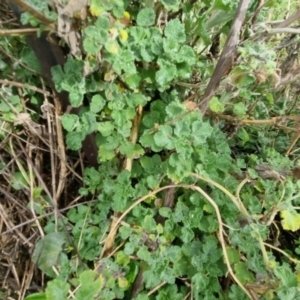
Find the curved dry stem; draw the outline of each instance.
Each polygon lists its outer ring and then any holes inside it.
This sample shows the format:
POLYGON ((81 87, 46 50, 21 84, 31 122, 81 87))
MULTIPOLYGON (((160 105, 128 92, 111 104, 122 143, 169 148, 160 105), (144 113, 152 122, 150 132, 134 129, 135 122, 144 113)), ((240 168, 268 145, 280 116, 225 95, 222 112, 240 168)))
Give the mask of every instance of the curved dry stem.
POLYGON ((60 160, 59 182, 56 191, 56 198, 58 202, 66 184, 67 172, 67 160, 65 147, 64 143, 64 139, 62 125, 61 120, 59 116, 61 115, 61 105, 59 101, 56 97, 54 97, 55 109, 55 125, 57 136, 57 148, 58 156, 60 160))
POLYGON ((249 180, 247 177, 245 179, 241 181, 237 188, 236 193, 236 198, 239 204, 239 205, 248 217, 249 217, 249 214, 243 204, 243 203, 240 198, 240 194, 241 190, 246 183, 250 181, 249 180))
MULTIPOLYGON (((117 229, 120 224, 129 212, 135 207, 147 199, 166 189, 176 187, 184 187, 181 185, 169 185, 155 190, 154 191, 149 193, 143 197, 140 198, 133 203, 124 213, 119 216, 113 216, 117 218, 118 219, 114 221, 112 225, 109 233, 107 237, 106 236, 106 240, 110 240, 114 239, 115 235, 116 235, 117 229)), ((100 259, 104 257, 106 249, 107 249, 104 244, 104 246, 100 256, 100 259)))
POLYGON ((223 234, 223 224, 221 215, 218 207, 214 200, 204 191, 199 187, 195 186, 192 186, 191 189, 195 190, 201 194, 214 208, 216 213, 219 225, 219 229, 218 236, 222 248, 225 261, 229 272, 232 277, 239 286, 251 300, 253 298, 249 292, 243 285, 235 275, 231 267, 228 255, 226 249, 226 245, 223 234))
POLYGON ((163 281, 163 282, 158 285, 151 290, 151 291, 147 293, 147 296, 151 296, 153 294, 168 282, 163 281))
POLYGON ((218 183, 208 178, 206 178, 200 175, 195 173, 191 173, 191 175, 201 180, 211 184, 218 188, 219 189, 227 195, 235 205, 241 213, 247 217, 249 217, 250 216, 248 212, 241 201, 240 201, 224 187, 218 183))
POLYGON ((279 248, 268 243, 263 242, 263 243, 265 246, 270 248, 282 254, 286 257, 292 262, 295 264, 299 265, 300 264, 300 260, 298 260, 292 257, 287 253, 279 248))

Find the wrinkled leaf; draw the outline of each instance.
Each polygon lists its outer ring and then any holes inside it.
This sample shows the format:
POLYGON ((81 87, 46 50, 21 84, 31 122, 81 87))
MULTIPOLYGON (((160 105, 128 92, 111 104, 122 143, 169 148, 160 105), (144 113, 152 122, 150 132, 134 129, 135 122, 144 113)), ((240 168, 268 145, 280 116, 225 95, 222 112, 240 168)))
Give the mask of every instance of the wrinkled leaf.
POLYGON ((60 300, 67 299, 67 295, 70 288, 70 285, 66 282, 56 279, 54 279, 48 283, 46 290, 46 294, 47 300, 62 299, 60 300))
POLYGON ((56 264, 57 262, 58 257, 62 250, 62 247, 65 242, 65 240, 64 236, 59 233, 53 232, 47 235, 43 238, 38 241, 35 247, 32 257, 33 262, 37 264, 38 266, 42 271, 46 271, 56 264))
POLYGON ((300 229, 300 213, 299 215, 296 211, 292 211, 284 210, 280 212, 281 220, 282 218, 281 223, 282 225, 285 230, 290 230, 294 232, 300 229))

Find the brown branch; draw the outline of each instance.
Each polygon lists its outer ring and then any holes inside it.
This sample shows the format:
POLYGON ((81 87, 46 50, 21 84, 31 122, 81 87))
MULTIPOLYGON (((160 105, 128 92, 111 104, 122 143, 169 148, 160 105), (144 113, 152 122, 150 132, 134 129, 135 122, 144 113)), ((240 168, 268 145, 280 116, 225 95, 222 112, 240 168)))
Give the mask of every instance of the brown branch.
POLYGON ((209 101, 216 91, 222 79, 230 70, 232 66, 237 51, 237 47, 239 40, 239 36, 241 28, 245 18, 246 13, 250 0, 240 0, 240 2, 233 20, 230 32, 226 41, 224 48, 218 61, 215 69, 209 83, 206 89, 202 100, 199 106, 204 115, 209 105, 209 101))
POLYGON ((37 28, 23 28, 21 29, 1 29, 0 32, 0 36, 13 36, 30 35, 35 34, 40 30, 37 28))
POLYGON ((292 15, 282 22, 275 27, 276 28, 284 28, 288 26, 292 23, 300 18, 300 9, 298 10, 292 15))
POLYGON ((6 79, 0 79, 0 84, 4 85, 16 86, 14 87, 29 89, 39 93, 44 94, 44 95, 49 97, 53 97, 50 92, 44 90, 28 84, 25 84, 13 81, 10 81, 6 79))
POLYGON ((227 121, 231 123, 238 123, 244 125, 280 125, 284 122, 289 121, 293 121, 300 122, 300 116, 296 115, 290 115, 273 117, 269 119, 239 119, 235 117, 230 115, 226 115, 218 113, 211 113, 212 118, 214 116, 220 119, 227 121))
POLYGON ((16 5, 24 11, 29 13, 42 22, 43 24, 48 25, 53 29, 55 28, 52 20, 50 20, 41 13, 35 9, 33 8, 24 1, 22 0, 11 0, 9 1, 15 5, 16 5))

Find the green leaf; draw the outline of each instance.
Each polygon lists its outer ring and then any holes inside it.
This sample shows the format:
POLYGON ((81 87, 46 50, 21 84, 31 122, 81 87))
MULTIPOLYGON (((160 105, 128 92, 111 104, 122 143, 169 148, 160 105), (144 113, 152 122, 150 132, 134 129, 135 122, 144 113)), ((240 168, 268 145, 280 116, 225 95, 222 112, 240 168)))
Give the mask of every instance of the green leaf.
POLYGON ((250 141, 250 137, 246 129, 242 127, 242 128, 239 129, 237 134, 238 138, 242 141, 242 145, 244 145, 248 142, 250 141))
POLYGON ((5 113, 6 112, 10 112, 12 109, 11 108, 6 102, 2 101, 0 103, 0 111, 5 113))
POLYGON ((46 296, 46 293, 36 293, 29 295, 27 297, 26 296, 24 300, 48 300, 46 296))
POLYGON ((140 51, 141 57, 145 62, 150 62, 154 60, 155 58, 155 56, 149 47, 143 46, 145 47, 141 47, 140 51))
POLYGON ((142 78, 141 74, 137 73, 131 75, 127 74, 123 74, 122 76, 122 80, 128 85, 130 89, 134 89, 133 90, 138 88, 141 82, 142 78))
POLYGON ((78 115, 70 114, 64 114, 61 118, 62 124, 65 130, 67 130, 69 132, 73 131, 79 124, 79 119, 78 115))
POLYGON ((161 280, 165 281, 170 284, 173 285, 174 285, 175 281, 175 277, 173 269, 169 267, 165 267, 160 274, 160 276, 161 280))
POLYGON ((105 148, 110 150, 114 150, 118 148, 116 147, 118 147, 120 143, 118 139, 117 139, 113 136, 109 136, 106 140, 105 148))
POLYGON ((160 58, 157 62, 160 68, 160 70, 156 72, 155 77, 157 83, 161 86, 165 86, 168 84, 175 78, 176 74, 176 66, 173 64, 165 60, 161 59, 160 58))
POLYGON ((254 282, 255 280, 254 276, 253 275, 249 270, 245 262, 239 262, 234 265, 234 269, 236 273, 236 274, 240 281, 244 284, 250 282, 254 282))
POLYGON ((164 31, 165 36, 170 39, 174 39, 177 40, 178 43, 184 43, 186 39, 185 30, 184 25, 176 18, 177 19, 173 19, 167 23, 167 24, 164 31))
POLYGON ((102 3, 96 0, 91 0, 90 3, 90 5, 89 9, 92 16, 98 16, 102 14, 105 9, 101 4, 102 3))
POLYGON ((120 98, 116 98, 111 101, 109 101, 108 106, 108 108, 112 111, 112 115, 115 111, 123 111, 126 104, 121 94, 119 97, 120 98))
POLYGON ((236 284, 232 284, 234 285, 231 285, 229 292, 229 299, 241 299, 246 300, 244 291, 242 291, 242 289, 236 284))
MULTIPOLYGON (((107 31, 109 30, 111 26, 110 21, 108 17, 109 16, 104 15, 100 15, 95 23, 96 27, 101 30, 102 28, 102 30, 107 31)), ((98 2, 97 0, 96 2, 98 2)))
MULTIPOLYGON (((175 123, 174 130, 174 135, 179 138, 177 140, 179 144, 181 140, 183 143, 188 143, 191 137, 191 128, 189 120, 185 119, 187 118, 182 118, 175 123)), ((182 113, 179 113, 179 117, 180 115, 182 113)), ((189 148, 188 146, 187 148, 189 148)))
POLYGON ((64 236, 59 233, 57 233, 53 232, 48 234, 43 238, 38 241, 35 247, 32 257, 33 262, 38 265, 39 268, 44 272, 48 270, 57 263, 58 257, 62 250, 62 247, 65 242, 65 240, 64 236))
POLYGON ((103 122, 99 122, 97 125, 97 130, 105 137, 106 137, 110 136, 114 129, 114 126, 111 121, 107 121, 103 122))
POLYGON ((232 19, 234 14, 234 11, 226 12, 228 11, 221 10, 218 10, 214 11, 207 21, 206 25, 206 29, 209 31, 210 30, 214 27, 223 23, 226 23, 232 19))
POLYGON ((69 96, 70 102, 73 107, 78 107, 82 105, 83 99, 83 94, 79 93, 78 91, 72 90, 69 94, 69 96))
POLYGON ((172 119, 181 115, 185 112, 186 112, 184 105, 178 102, 172 101, 166 108, 166 112, 169 118, 167 119, 172 119))
POLYGON ((283 286, 288 288, 297 287, 298 285, 297 276, 292 272, 291 268, 288 264, 284 263, 283 265, 274 269, 274 273, 276 276, 276 277, 280 279, 283 286))
POLYGON ((112 40, 108 40, 105 44, 105 49, 110 53, 114 55, 116 55, 119 51, 119 46, 117 42, 118 41, 112 40))
POLYGON ((82 78, 83 71, 84 67, 84 63, 82 60, 76 59, 70 56, 69 56, 66 63, 64 65, 64 70, 65 74, 70 75, 74 75, 80 81, 82 78))
POLYGON ((116 262, 120 265, 125 266, 129 264, 130 262, 130 258, 126 253, 125 255, 124 251, 121 251, 117 252, 117 253, 115 257, 116 257, 116 262))
POLYGON ((179 8, 180 1, 178 0, 161 0, 160 2, 164 5, 167 10, 177 11, 179 8))
POLYGON ((241 66, 237 66, 232 70, 231 75, 233 79, 235 84, 237 84, 241 87, 245 86, 249 86, 251 84, 255 82, 255 78, 253 74, 250 72, 249 71, 249 67, 241 66))
POLYGON ((273 105, 274 103, 274 98, 272 93, 271 92, 266 94, 266 99, 268 100, 269 104, 273 105))
POLYGON ((285 230, 289 230, 294 232, 300 229, 300 214, 299 214, 295 211, 284 210, 280 212, 281 220, 282 218, 281 223, 282 225, 285 230))
POLYGON ((131 227, 123 226, 121 226, 119 230, 121 238, 124 240, 128 239, 132 234, 133 230, 131 227))
POLYGON ((104 284, 103 277, 95 272, 91 270, 87 270, 89 271, 85 271, 80 275, 79 280, 81 285, 80 286, 76 293, 76 300, 93 299, 97 296, 102 289, 104 284))
POLYGON ((134 144, 128 141, 124 141, 120 146, 119 150, 121 151, 119 152, 129 158, 134 158, 138 156, 138 157, 144 154, 144 150, 143 149, 140 145, 136 144, 134 144))
POLYGON ((68 292, 70 288, 70 285, 66 282, 64 282, 58 279, 55 279, 49 282, 48 281, 47 287, 45 292, 47 300, 63 300, 67 299, 68 292))
POLYGON ((85 133, 81 132, 75 132, 71 131, 73 132, 68 132, 66 136, 66 143, 67 147, 71 150, 79 150, 82 146, 82 142, 84 139, 86 135, 85 133))
POLYGON ((31 14, 29 12, 26 12, 22 13, 20 17, 20 22, 21 20, 22 25, 30 24, 33 27, 38 27, 36 26, 40 25, 40 21, 31 14))
POLYGON ((143 245, 141 245, 141 246, 137 252, 137 257, 142 260, 147 261, 151 261, 151 255, 147 247, 143 245))
POLYGON ((158 274, 151 269, 150 270, 146 270, 143 275, 143 277, 145 284, 146 288, 152 288, 158 285, 161 281, 161 280, 158 274))
MULTIPOLYGON (((151 38, 151 42, 150 47, 149 47, 153 54, 159 57, 163 54, 163 40, 162 35, 160 31, 158 31, 158 34, 153 33, 152 37, 151 38)), ((150 29, 155 29, 159 30, 156 28, 152 28, 150 29)))
POLYGON ((165 112, 166 104, 161 101, 153 101, 155 102, 151 103, 151 112, 145 115, 142 122, 143 122, 143 125, 147 127, 152 129, 157 124, 159 124, 164 123, 165 119, 165 112))
POLYGON ((51 68, 51 70, 52 78, 55 84, 55 86, 58 92, 62 91, 61 90, 61 82, 62 82, 65 75, 61 66, 58 65, 51 68))
POLYGON ((118 286, 122 289, 126 290, 129 286, 129 283, 127 279, 123 277, 119 277, 118 280, 118 286))
POLYGON ((193 240, 195 236, 194 231, 190 228, 186 227, 182 227, 181 230, 181 238, 184 243, 188 243, 192 241, 193 240))
POLYGON ((124 17, 124 11, 125 13, 124 4, 125 6, 124 0, 116 0, 112 1, 114 5, 113 9, 112 10, 113 15, 118 19, 120 19, 124 17))
POLYGON ((204 274, 198 273, 192 277, 192 283, 194 287, 197 291, 199 291, 203 290, 208 289, 209 281, 209 277, 204 274))
POLYGON ((147 102, 147 98, 142 94, 140 93, 130 93, 126 99, 126 101, 129 107, 135 108, 139 105, 140 105, 144 106, 147 102))
POLYGON ((234 115, 235 113, 236 115, 241 117, 244 116, 245 116, 246 112, 246 107, 244 103, 243 102, 239 102, 235 104, 233 108, 234 115))
POLYGON ((135 43, 140 44, 138 45, 144 44, 145 39, 148 39, 150 33, 148 29, 141 27, 135 26, 131 26, 129 29, 129 36, 133 38, 135 43))
POLYGON ((98 156, 100 161, 103 162, 112 160, 116 155, 114 150, 106 149, 105 147, 101 146, 100 145, 99 150, 98 156))
POLYGON ((207 138, 211 136, 213 132, 213 127, 207 122, 201 121, 203 120, 200 120, 193 122, 192 126, 193 140, 193 144, 194 146, 198 146, 202 145, 206 143, 207 138))
POLYGON ((16 190, 21 190, 29 186, 28 185, 28 184, 22 173, 23 172, 15 172, 11 178, 11 183, 12 187, 16 190))
POLYGON ((134 253, 135 251, 135 247, 133 243, 128 243, 128 242, 125 244, 124 251, 127 255, 130 255, 134 253))
POLYGON ((140 26, 144 27, 148 27, 154 25, 155 21, 155 12, 153 9, 149 8, 142 8, 144 9, 140 10, 137 16, 137 24, 140 26))
POLYGON ((159 147, 165 148, 169 150, 174 149, 174 145, 172 140, 172 136, 173 132, 171 127, 168 125, 161 125, 159 128, 158 132, 154 134, 154 140, 155 144, 159 147))
POLYGON ((162 207, 159 209, 159 213, 162 217, 167 218, 169 218, 171 216, 172 212, 171 208, 167 207, 162 207))
POLYGON ((179 51, 180 45, 178 41, 174 38, 164 38, 163 41, 163 48, 166 53, 172 55, 174 55, 175 59, 177 58, 177 52, 179 51))
POLYGON ((239 262, 241 258, 239 253, 235 248, 231 247, 227 246, 229 247, 226 247, 226 251, 229 259, 230 264, 233 264, 239 262))
POLYGON ((156 222, 153 217, 154 216, 148 215, 146 216, 145 216, 143 221, 142 224, 143 228, 148 232, 153 232, 153 229, 154 231, 156 226, 156 222))
POLYGON ((94 45, 98 47, 98 50, 100 45, 104 45, 108 40, 108 35, 106 30, 99 28, 95 26, 87 26, 86 28, 85 26, 84 33, 86 38, 84 39, 88 39, 94 43, 94 45))
POLYGON ((173 58, 176 62, 180 63, 185 62, 189 65, 192 66, 195 64, 196 60, 196 56, 194 51, 190 46, 186 45, 185 45, 181 47, 179 51, 173 58))
POLYGON ((284 287, 277 290, 276 289, 276 294, 278 297, 278 299, 290 300, 294 300, 299 298, 300 297, 300 293, 298 288, 296 287, 286 288, 288 287, 284 287))
POLYGON ((159 180, 158 176, 155 176, 151 175, 149 176, 148 176, 146 180, 147 182, 147 184, 150 189, 154 189, 158 188, 160 184, 160 180, 159 180))
POLYGON ((89 111, 88 112, 84 112, 80 118, 81 121, 80 126, 80 130, 84 132, 85 134, 89 134, 95 131, 97 127, 96 116, 93 112, 89 111))
POLYGON ((122 73, 122 69, 126 74, 127 75, 131 75, 136 74, 136 67, 134 63, 134 55, 132 51, 127 50, 123 50, 119 53, 117 54, 113 62, 113 66, 112 64, 113 69, 117 74, 121 74, 122 73))
POLYGON ((100 46, 93 40, 89 38, 85 38, 83 41, 83 47, 87 54, 90 55, 95 55, 99 52, 100 48, 100 46))
POLYGON ((21 61, 27 65, 30 66, 31 69, 33 69, 39 73, 43 72, 42 71, 40 64, 36 56, 32 50, 29 48, 27 47, 22 49, 20 57, 21 61))
POLYGON ((99 95, 94 95, 92 98, 90 106, 90 110, 94 113, 97 113, 101 111, 104 107, 106 103, 106 101, 99 95))
POLYGON ((177 70, 177 74, 178 78, 183 79, 190 79, 192 71, 192 70, 191 66, 186 63, 177 63, 176 66, 177 70))
POLYGON ((33 188, 33 199, 36 200, 40 198, 38 197, 40 197, 43 190, 43 188, 41 187, 37 187, 33 188))
POLYGON ((158 155, 156 154, 150 157, 144 156, 140 158, 140 161, 141 165, 145 171, 146 172, 150 174, 154 173, 154 174, 158 172, 161 168, 161 162, 162 164, 161 157, 158 155))
POLYGON ((224 106, 225 105, 221 103, 218 98, 214 96, 214 97, 211 98, 209 105, 210 109, 214 112, 223 112, 225 108, 224 106))
POLYGON ((174 182, 178 182, 182 181, 185 177, 189 175, 192 170, 192 162, 190 159, 188 160, 181 156, 180 154, 176 153, 172 153, 168 160, 167 173, 168 177, 174 181, 174 182))
POLYGON ((10 96, 8 101, 9 105, 7 103, 1 100, 0 103, 0 112, 10 112, 12 111, 11 104, 17 111, 22 111, 22 106, 20 104, 20 99, 18 95, 12 95, 14 96, 10 96))
POLYGON ((138 300, 149 300, 149 298, 147 294, 143 293, 140 293, 133 299, 138 300))

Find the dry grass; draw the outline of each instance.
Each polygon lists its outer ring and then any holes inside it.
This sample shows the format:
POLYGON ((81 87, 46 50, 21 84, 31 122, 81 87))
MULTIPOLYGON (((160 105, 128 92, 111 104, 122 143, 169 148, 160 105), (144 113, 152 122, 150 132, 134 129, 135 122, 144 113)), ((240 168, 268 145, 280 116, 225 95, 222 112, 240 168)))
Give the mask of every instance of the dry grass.
MULTIPOLYGON (((50 90, 46 88, 42 78, 35 73, 40 82, 36 87, 18 81, 13 73, 6 78, 1 78, 0 98, 10 109, 12 116, 11 121, 1 115, 0 120, 0 299, 24 299, 27 294, 44 290, 46 278, 31 260, 31 256, 37 240, 44 236, 44 225, 51 217, 56 223, 62 212, 76 205, 80 198, 76 195, 78 187, 82 186, 82 178, 77 173, 82 173, 83 163, 81 159, 75 159, 68 157, 64 144, 63 132, 60 120, 61 110, 60 104, 50 90), (30 109, 30 95, 29 91, 34 91, 43 102, 40 110, 35 108, 33 113, 30 109), (11 105, 10 96, 18 94, 20 101, 20 106, 11 105)), ((19 28, 18 23, 7 6, 1 4, 0 11, 0 28, 19 28)), ((7 64, 12 65, 21 60, 0 46, 0 56, 7 64)), ((23 65, 20 61, 21 66, 30 71, 30 66, 23 65)))
MULTIPOLYGON (((68 191, 76 191, 74 185, 81 186, 81 177, 74 171, 82 166, 81 160, 76 161, 67 157, 62 134, 62 130, 59 117, 60 109, 58 104, 54 105, 49 104, 46 96, 44 96, 44 116, 40 115, 41 125, 31 120, 25 101, 23 103, 23 112, 19 113, 12 107, 15 114, 15 121, 12 127, 8 121, 1 120, 0 128, 5 135, 0 144, 0 200, 0 277, 1 291, 5 293, 4 299, 24 299, 26 293, 44 290, 44 277, 31 260, 31 256, 36 241, 44 235, 43 226, 45 221, 54 217, 56 223, 62 211, 74 206, 80 197, 76 199, 76 193, 68 191)), ((1 97, 6 101, 6 93, 2 90, 1 97)), ((24 100, 22 93, 22 88, 20 88, 20 98, 24 100)))

